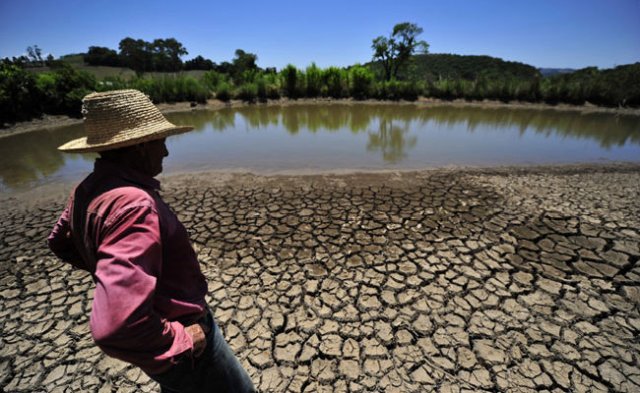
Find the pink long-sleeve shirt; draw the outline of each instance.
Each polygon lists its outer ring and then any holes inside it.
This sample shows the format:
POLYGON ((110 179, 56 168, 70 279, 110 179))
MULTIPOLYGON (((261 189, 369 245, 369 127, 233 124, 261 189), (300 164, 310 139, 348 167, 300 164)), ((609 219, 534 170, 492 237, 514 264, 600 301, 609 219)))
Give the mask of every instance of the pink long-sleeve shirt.
POLYGON ((96 343, 106 354, 133 364, 150 374, 164 372, 184 356, 192 356, 193 341, 184 328, 203 316, 207 309, 205 298, 207 286, 185 228, 157 193, 160 183, 153 178, 102 159, 97 159, 93 172, 77 187, 81 187, 85 198, 78 203, 86 212, 80 250, 75 245, 71 231, 72 197, 48 238, 50 249, 62 259, 91 273, 96 285, 90 322, 91 332, 96 343))

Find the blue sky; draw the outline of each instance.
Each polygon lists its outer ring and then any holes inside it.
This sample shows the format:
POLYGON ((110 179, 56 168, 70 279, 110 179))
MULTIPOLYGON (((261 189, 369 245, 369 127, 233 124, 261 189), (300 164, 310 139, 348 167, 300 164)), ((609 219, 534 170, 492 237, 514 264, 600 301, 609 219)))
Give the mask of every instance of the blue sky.
POLYGON ((225 1, 47 0, 0 0, 0 57, 23 55, 27 46, 37 44, 45 52, 55 56, 86 51, 89 46, 106 46, 117 50, 119 41, 126 36, 148 40, 172 37, 183 43, 189 52, 184 60, 200 54, 216 62, 231 61, 237 48, 258 54, 258 65, 282 67, 289 63, 303 68, 313 62, 322 67, 333 65, 342 66, 371 60, 371 40, 379 35, 388 35, 395 24, 406 21, 416 23, 425 30, 421 37, 429 43, 431 53, 444 53, 488 55, 541 67, 560 67, 579 68, 589 66, 605 68, 640 61, 640 0, 511 0, 507 1, 471 0, 423 0, 351 1, 345 0, 299 1, 225 1))

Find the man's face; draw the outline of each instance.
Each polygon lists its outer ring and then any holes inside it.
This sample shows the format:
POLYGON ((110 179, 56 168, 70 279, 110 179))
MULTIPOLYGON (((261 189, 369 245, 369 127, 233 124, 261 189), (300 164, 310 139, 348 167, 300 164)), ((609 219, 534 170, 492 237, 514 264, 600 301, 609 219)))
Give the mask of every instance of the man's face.
POLYGON ((162 139, 145 142, 140 145, 140 157, 141 159, 140 166, 143 171, 150 176, 154 177, 163 171, 162 162, 163 158, 169 155, 165 142, 167 138, 162 138, 162 139))

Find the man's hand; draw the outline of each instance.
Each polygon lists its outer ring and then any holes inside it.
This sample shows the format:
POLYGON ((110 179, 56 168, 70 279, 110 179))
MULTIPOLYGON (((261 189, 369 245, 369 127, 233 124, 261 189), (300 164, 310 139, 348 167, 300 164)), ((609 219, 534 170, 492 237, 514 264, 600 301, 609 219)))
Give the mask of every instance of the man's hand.
POLYGON ((206 347, 207 342, 206 341, 206 336, 204 330, 200 324, 194 324, 185 327, 185 331, 191 336, 193 343, 193 353, 194 357, 199 357, 204 351, 206 347))

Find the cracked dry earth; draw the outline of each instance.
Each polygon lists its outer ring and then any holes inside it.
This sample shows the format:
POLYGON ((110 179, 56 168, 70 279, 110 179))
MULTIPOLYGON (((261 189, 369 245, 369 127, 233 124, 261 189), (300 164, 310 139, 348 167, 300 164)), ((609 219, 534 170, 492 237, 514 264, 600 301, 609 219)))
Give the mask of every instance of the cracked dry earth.
MULTIPOLYGON (((227 339, 261 392, 321 392, 600 391, 640 392, 640 221, 640 170, 639 166, 473 170, 443 170, 397 173, 268 177, 236 174, 186 175, 165 179, 165 198, 188 227, 210 285, 208 299, 227 339)), ((2 202, 0 288, 0 391, 105 392, 157 391, 159 387, 138 370, 103 355, 93 345, 88 328, 92 283, 89 275, 73 271, 46 252, 44 239, 64 203, 64 197, 29 203, 14 197, 2 202)))

